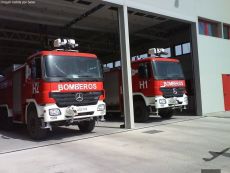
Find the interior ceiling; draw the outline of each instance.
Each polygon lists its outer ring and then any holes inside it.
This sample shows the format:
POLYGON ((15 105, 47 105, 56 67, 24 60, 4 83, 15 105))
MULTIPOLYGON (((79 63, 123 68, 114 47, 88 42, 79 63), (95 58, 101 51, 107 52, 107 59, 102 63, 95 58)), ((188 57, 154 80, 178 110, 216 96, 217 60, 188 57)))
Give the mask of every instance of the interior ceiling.
MULTIPOLYGON (((27 56, 46 47, 49 41, 61 37, 75 38, 80 45, 79 49, 82 51, 95 53, 100 57, 119 56, 119 42, 117 9, 116 7, 101 1, 97 0, 36 0, 35 4, 27 5, 12 5, 0 4, 0 68, 4 68, 14 63, 23 63, 27 56)), ((149 14, 129 9, 129 19, 130 39, 131 45, 136 45, 142 42, 153 41, 167 41, 171 33, 176 29, 185 27, 183 23, 168 19, 158 15, 149 14)))

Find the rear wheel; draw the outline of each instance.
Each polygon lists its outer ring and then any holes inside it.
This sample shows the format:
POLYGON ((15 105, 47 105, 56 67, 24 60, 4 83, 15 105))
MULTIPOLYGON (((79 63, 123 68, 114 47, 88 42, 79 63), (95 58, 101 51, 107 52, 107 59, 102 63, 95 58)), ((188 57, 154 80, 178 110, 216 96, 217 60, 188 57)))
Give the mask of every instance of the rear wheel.
POLYGON ((95 126, 95 120, 93 119, 88 120, 79 122, 78 126, 81 132, 85 133, 89 133, 89 132, 93 131, 93 130, 95 126))
POLYGON ((160 109, 159 111, 159 115, 160 115, 162 119, 169 119, 173 116, 174 110, 172 109, 160 109))
POLYGON ((146 122, 149 118, 149 112, 147 107, 144 102, 145 101, 143 101, 139 99, 138 100, 134 100, 134 116, 135 122, 146 122))
POLYGON ((41 126, 42 128, 42 123, 41 119, 38 118, 37 111, 34 107, 30 107, 28 111, 27 118, 27 129, 31 138, 36 140, 43 139, 47 136, 47 129, 42 129, 41 126))
POLYGON ((0 108, 0 128, 4 130, 12 130, 13 126, 13 124, 12 117, 8 117, 8 113, 7 108, 0 108))

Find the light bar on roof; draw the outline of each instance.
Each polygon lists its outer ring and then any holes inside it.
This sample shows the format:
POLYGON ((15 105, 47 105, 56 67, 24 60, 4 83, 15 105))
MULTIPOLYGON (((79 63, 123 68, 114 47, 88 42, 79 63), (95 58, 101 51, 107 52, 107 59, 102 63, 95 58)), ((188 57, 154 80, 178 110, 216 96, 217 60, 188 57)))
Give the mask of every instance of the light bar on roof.
POLYGON ((168 54, 165 50, 164 48, 151 48, 150 50, 149 48, 148 54, 150 54, 152 56, 156 56, 167 55, 168 54))
POLYGON ((65 47, 68 48, 72 48, 72 49, 78 46, 78 44, 76 44, 74 39, 59 39, 61 38, 54 40, 54 47, 57 48, 65 47))

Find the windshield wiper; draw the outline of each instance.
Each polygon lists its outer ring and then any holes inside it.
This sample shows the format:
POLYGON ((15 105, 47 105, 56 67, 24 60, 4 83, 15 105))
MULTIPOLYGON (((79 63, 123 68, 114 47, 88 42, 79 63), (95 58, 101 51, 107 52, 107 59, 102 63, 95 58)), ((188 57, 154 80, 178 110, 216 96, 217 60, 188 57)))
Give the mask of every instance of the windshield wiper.
POLYGON ((100 79, 94 76, 88 75, 80 75, 78 77, 80 78, 84 78, 85 81, 90 81, 91 82, 96 81, 100 81, 100 79))
POLYGON ((77 77, 83 77, 84 78, 85 77, 89 77, 93 78, 93 76, 87 75, 80 75, 77 77))
POLYGON ((63 79, 58 81, 63 82, 77 82, 75 81, 81 82, 85 82, 83 81, 90 82, 101 81, 101 79, 93 78, 95 79, 74 79, 76 80, 71 79, 67 78, 69 79, 63 79))
POLYGON ((87 79, 84 81, 90 82, 101 81, 101 79, 95 78, 93 79, 87 79))
POLYGON ((61 82, 73 82, 75 81, 69 78, 65 78, 65 79, 58 80, 61 82))

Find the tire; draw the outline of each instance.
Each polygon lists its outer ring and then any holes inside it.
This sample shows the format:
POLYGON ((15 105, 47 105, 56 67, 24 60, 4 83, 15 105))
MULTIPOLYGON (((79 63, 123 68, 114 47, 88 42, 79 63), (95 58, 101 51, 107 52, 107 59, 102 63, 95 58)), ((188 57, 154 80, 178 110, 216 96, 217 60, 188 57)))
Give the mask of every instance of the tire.
POLYGON ((160 109, 159 111, 159 115, 160 115, 162 119, 169 119, 173 116, 174 110, 172 109, 160 109))
POLYGON ((81 132, 86 133, 92 132, 95 126, 95 120, 94 119, 92 120, 93 119, 79 122, 78 126, 81 132))
POLYGON ((0 129, 6 130, 8 131, 13 129, 13 122, 12 117, 8 117, 8 113, 6 108, 1 108, 0 111, 0 129))
POLYGON ((143 101, 139 99, 138 100, 134 100, 134 118, 135 122, 144 122, 148 121, 149 117, 149 113, 148 109, 145 104, 144 101, 143 101))
POLYGON ((38 118, 36 108, 34 107, 30 107, 27 114, 27 129, 29 134, 32 139, 37 140, 43 139, 47 137, 47 129, 42 129, 42 124, 41 119, 38 118))

